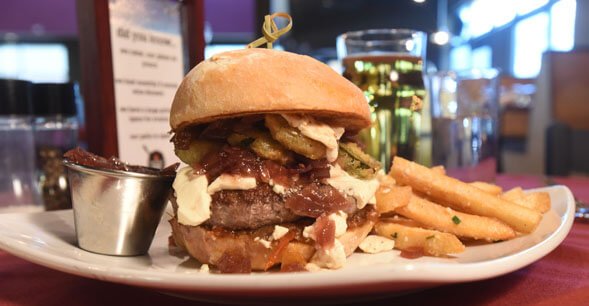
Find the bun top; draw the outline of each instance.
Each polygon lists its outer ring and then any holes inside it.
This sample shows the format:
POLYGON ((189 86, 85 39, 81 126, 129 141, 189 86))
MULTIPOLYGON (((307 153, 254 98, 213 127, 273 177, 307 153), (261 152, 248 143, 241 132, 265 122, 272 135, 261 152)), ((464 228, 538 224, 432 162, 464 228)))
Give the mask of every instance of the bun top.
POLYGON ((271 49, 253 48, 220 53, 200 63, 189 72, 178 88, 171 107, 170 124, 173 131, 188 125, 205 123, 220 119, 264 113, 293 113, 308 114, 328 124, 344 127, 348 130, 356 131, 371 126, 370 110, 366 99, 361 90, 328 66, 310 57, 271 49))

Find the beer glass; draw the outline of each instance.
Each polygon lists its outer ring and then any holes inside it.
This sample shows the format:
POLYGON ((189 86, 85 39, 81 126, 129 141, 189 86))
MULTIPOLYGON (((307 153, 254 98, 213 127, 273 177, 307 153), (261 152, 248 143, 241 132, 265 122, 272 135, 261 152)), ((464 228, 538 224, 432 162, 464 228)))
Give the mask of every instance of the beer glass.
POLYGON ((442 71, 429 75, 431 95, 430 94, 432 125, 432 165, 444 165, 449 175, 467 182, 476 181, 484 181, 491 182, 495 180, 497 166, 498 146, 499 81, 499 70, 490 69, 476 69, 461 71, 442 71))
POLYGON ((414 161, 417 157, 418 153, 423 104, 426 92, 422 75, 424 59, 426 48, 426 34, 418 31, 403 29, 378 29, 350 32, 340 35, 337 40, 337 52, 344 69, 343 75, 359 87, 363 92, 371 109, 373 126, 360 132, 359 139, 366 147, 367 152, 383 164, 384 169, 388 171, 391 165, 392 158, 397 155, 414 161))

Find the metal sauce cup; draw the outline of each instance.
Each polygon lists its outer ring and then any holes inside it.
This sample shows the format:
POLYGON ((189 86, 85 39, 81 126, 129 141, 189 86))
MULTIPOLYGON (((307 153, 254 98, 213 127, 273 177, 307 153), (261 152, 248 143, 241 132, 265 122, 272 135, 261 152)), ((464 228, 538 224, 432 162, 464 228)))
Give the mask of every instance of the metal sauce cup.
POLYGON ((170 194, 174 176, 165 176, 96 168, 80 165, 64 160, 63 162, 68 168, 69 180, 73 206, 76 233, 79 247, 87 251, 109 255, 128 256, 139 255, 147 253, 164 210, 170 194))

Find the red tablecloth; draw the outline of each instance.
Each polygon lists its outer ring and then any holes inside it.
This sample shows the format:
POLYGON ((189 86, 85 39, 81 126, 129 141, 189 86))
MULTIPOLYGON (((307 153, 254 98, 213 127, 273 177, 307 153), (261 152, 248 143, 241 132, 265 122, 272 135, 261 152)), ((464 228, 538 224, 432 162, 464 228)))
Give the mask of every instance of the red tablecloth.
MULTIPOLYGON (((376 301, 372 304, 418 305, 423 304, 457 305, 472 304, 507 305, 539 304, 546 305, 589 305, 589 223, 576 221, 571 232, 560 246, 544 258, 524 268, 501 277, 483 281, 440 287, 399 297, 376 301)), ((166 295, 150 290, 88 279, 59 272, 22 260, 0 250, 0 305, 159 305, 195 305, 195 303, 166 295)), ((526 176, 503 176, 498 176, 497 183, 505 188, 518 185, 528 188, 543 186, 542 179, 526 176)), ((564 178, 555 180, 570 187, 578 198, 586 201, 589 194, 589 179, 564 178)))

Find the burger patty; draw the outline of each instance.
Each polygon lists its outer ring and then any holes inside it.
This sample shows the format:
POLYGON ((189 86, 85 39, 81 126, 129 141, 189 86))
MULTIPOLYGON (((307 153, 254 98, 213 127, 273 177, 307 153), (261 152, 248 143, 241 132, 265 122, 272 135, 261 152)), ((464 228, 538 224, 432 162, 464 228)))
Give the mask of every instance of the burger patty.
MULTIPOLYGON (((274 192, 268 184, 260 183, 257 188, 246 190, 222 190, 212 195, 211 212, 211 216, 204 224, 210 226, 218 226, 233 230, 248 229, 255 229, 266 225, 270 225, 296 221, 304 217, 295 214, 284 205, 290 193, 296 193, 301 191, 297 189, 290 189, 287 194, 281 195, 274 192)), ((354 214, 357 210, 355 199, 350 197, 346 197, 347 202, 349 202, 348 208, 343 211, 349 214, 354 214)))
POLYGON ((280 195, 274 192, 270 186, 266 184, 259 184, 257 188, 246 190, 222 190, 212 195, 211 216, 204 224, 214 226, 219 226, 230 229, 253 229, 261 227, 265 225, 282 223, 295 221, 303 217, 294 214, 289 209, 284 206, 285 199, 280 195))

